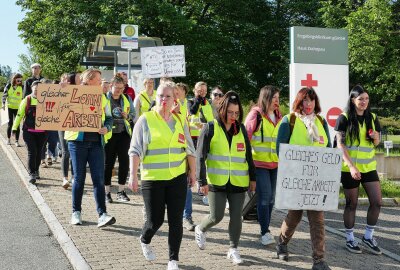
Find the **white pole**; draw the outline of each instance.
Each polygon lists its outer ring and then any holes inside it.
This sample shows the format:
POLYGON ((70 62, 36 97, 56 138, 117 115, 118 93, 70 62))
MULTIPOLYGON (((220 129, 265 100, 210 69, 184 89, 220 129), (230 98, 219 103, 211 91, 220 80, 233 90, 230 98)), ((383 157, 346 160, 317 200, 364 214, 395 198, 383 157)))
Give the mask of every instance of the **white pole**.
POLYGON ((128 79, 132 78, 131 77, 131 53, 132 49, 128 49, 128 79))

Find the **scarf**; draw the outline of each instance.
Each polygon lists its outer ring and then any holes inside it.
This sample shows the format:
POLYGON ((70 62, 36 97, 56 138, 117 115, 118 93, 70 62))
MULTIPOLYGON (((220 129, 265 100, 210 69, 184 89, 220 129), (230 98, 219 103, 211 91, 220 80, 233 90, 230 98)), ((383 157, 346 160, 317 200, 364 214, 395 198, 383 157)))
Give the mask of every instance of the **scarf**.
POLYGON ((295 115, 303 122, 307 129, 308 135, 308 140, 309 138, 310 142, 319 141, 320 137, 319 138, 318 128, 315 124, 315 120, 316 116, 315 113, 309 114, 311 115, 306 115, 300 114, 296 112, 295 115))

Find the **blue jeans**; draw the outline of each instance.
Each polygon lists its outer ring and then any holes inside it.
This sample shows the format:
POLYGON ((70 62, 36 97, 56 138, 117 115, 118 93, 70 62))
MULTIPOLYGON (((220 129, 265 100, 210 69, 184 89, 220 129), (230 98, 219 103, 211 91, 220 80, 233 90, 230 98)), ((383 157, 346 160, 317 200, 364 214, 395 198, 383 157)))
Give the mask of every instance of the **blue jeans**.
POLYGON ((97 211, 99 216, 106 212, 104 177, 104 150, 100 141, 96 142, 76 141, 68 141, 68 147, 74 170, 74 182, 72 188, 72 205, 73 211, 81 211, 81 207, 83 194, 86 175, 86 164, 89 163, 90 170, 93 186, 94 197, 96 202, 97 211))
POLYGON ((261 229, 261 236, 268 232, 270 232, 269 228, 273 206, 274 206, 276 189, 277 175, 277 169, 272 169, 256 168, 256 182, 257 204, 257 209, 258 219, 261 229))
POLYGON ((45 145, 42 150, 41 160, 42 158, 42 160, 46 158, 46 153, 50 156, 55 157, 57 156, 56 146, 59 141, 58 131, 47 131, 48 135, 47 143, 45 145), (46 150, 46 146, 48 143, 48 148, 47 153, 46 150))
POLYGON ((183 218, 192 218, 192 192, 191 187, 187 187, 186 199, 185 206, 183 214, 183 218))

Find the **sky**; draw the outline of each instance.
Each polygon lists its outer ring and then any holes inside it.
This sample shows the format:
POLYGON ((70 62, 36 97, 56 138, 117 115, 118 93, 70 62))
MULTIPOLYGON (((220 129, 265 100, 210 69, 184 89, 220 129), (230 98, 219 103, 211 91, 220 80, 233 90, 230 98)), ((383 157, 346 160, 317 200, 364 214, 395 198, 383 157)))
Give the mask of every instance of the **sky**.
POLYGON ((18 55, 28 53, 28 49, 27 45, 23 43, 22 39, 18 36, 19 34, 17 27, 18 22, 22 20, 24 16, 19 6, 15 5, 15 0, 1 0, 0 17, 0 21, 2 40, 0 43, 0 65, 5 66, 9 65, 13 72, 17 72, 19 67, 19 61, 18 55))

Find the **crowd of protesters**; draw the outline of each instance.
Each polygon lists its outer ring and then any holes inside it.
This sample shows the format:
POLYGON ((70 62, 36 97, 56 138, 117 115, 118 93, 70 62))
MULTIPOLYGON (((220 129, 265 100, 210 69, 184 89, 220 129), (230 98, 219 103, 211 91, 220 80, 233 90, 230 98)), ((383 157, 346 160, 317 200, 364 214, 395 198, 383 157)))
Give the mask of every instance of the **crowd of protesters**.
MULTIPOLYGON (((277 258, 284 260, 289 260, 288 245, 303 214, 303 210, 289 210, 276 241, 270 230, 271 217, 275 201, 275 193, 279 163, 279 147, 281 143, 306 146, 331 147, 330 136, 326 120, 320 115, 321 109, 317 93, 311 88, 302 88, 298 92, 290 114, 282 116, 279 101, 280 90, 274 86, 266 86, 260 89, 259 98, 246 117, 238 94, 232 90, 225 93, 219 85, 211 89, 211 100, 207 99, 208 86, 206 82, 200 81, 193 86, 193 98, 187 99, 190 89, 188 85, 163 78, 156 89, 154 79, 145 77, 142 89, 135 94, 135 90, 129 86, 127 74, 123 72, 115 74, 110 82, 102 79, 101 70, 89 69, 81 73, 74 72, 63 74, 59 81, 52 81, 61 85, 82 85, 97 86, 102 89, 102 124, 97 132, 57 131, 39 130, 35 125, 38 84, 50 83, 41 76, 41 65, 37 63, 31 65, 32 76, 23 83, 23 76, 15 73, 4 89, 2 109, 8 109, 7 144, 10 145, 13 134, 15 147, 20 147, 20 125, 22 121, 22 137, 27 149, 29 181, 33 185, 40 179, 39 168, 51 166, 61 156, 61 186, 67 190, 72 184, 72 206, 71 225, 82 225, 81 207, 88 164, 92 181, 99 228, 116 223, 116 218, 106 212, 106 204, 114 201, 111 191, 112 175, 117 175, 118 189, 114 200, 125 202, 131 201, 126 192, 127 185, 135 193, 140 187, 143 198, 145 218, 139 242, 146 260, 152 261, 157 258, 150 245, 152 239, 164 221, 166 210, 169 228, 168 235, 169 259, 167 269, 178 269, 179 253, 184 228, 194 232, 195 241, 200 249, 205 249, 207 231, 221 221, 224 216, 226 205, 229 205, 229 247, 227 256, 235 265, 243 262, 238 248, 242 227, 242 211, 247 190, 257 193, 257 215, 260 228, 260 241, 262 245, 276 244, 277 258), (203 195, 203 202, 209 206, 209 212, 196 227, 192 217, 192 191, 197 184, 199 194, 203 195), (115 174, 117 158, 119 170, 115 174)), ((379 216, 382 197, 376 167, 374 147, 379 144, 380 125, 377 116, 369 110, 369 94, 360 84, 351 90, 345 112, 338 118, 335 129, 335 145, 344 152, 341 180, 346 198, 346 205, 343 216, 346 235, 345 247, 352 253, 362 253, 354 237, 355 214, 360 183, 366 189, 370 204, 367 215, 365 234, 361 241, 373 254, 382 254, 373 235, 379 216)), ((325 241, 324 212, 307 210, 310 227, 313 264, 312 269, 330 269, 325 260, 325 241)))

